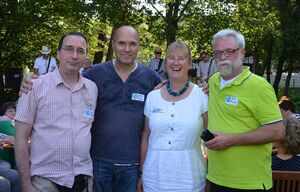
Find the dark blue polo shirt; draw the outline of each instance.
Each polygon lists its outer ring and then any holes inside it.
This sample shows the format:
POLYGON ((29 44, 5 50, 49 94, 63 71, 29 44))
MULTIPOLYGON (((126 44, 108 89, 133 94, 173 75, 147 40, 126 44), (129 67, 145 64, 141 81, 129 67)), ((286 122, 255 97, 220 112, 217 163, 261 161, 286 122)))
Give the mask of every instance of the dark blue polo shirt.
POLYGON ((103 64, 92 65, 94 66, 83 75, 97 84, 98 90, 98 97, 97 106, 95 114, 95 120, 92 129, 92 135, 91 156, 93 160, 102 160, 114 163, 134 163, 139 162, 140 148, 140 134, 143 126, 144 118, 143 110, 147 94, 160 82, 160 78, 157 73, 141 64, 131 73, 125 83, 121 79, 114 69, 113 62, 110 61, 103 64))

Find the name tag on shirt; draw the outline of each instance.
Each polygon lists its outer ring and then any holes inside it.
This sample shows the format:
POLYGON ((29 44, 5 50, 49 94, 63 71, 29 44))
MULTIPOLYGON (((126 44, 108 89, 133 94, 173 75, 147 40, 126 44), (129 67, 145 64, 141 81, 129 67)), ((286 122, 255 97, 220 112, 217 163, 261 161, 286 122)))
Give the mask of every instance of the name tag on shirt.
POLYGON ((237 105, 238 103, 238 98, 230 96, 227 96, 225 102, 226 104, 233 105, 237 105))
POLYGON ((164 113, 163 109, 159 108, 155 108, 151 110, 151 113, 154 113, 152 114, 157 113, 164 113))
POLYGON ((93 118, 94 114, 94 111, 91 109, 85 109, 84 112, 84 116, 89 118, 93 118))
POLYGON ((137 93, 133 93, 131 99, 134 100, 143 102, 145 98, 146 97, 142 94, 137 93))

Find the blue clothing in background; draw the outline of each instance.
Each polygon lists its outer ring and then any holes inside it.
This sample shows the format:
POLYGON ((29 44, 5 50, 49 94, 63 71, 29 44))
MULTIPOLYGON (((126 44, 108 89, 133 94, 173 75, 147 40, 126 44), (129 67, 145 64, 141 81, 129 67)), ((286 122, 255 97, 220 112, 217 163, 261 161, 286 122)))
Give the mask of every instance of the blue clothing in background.
POLYGON ((273 155, 272 158, 272 170, 285 171, 300 171, 300 156, 296 155, 295 154, 292 158, 285 160, 281 159, 275 155, 273 155))

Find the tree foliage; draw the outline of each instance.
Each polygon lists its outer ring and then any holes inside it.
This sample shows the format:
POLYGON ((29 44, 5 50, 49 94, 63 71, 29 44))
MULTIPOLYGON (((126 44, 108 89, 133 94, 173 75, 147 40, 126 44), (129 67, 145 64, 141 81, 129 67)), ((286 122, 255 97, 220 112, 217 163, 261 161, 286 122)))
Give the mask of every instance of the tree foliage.
MULTIPOLYGON (((159 46, 165 49, 167 45, 176 40, 184 40, 190 45, 193 55, 197 57, 200 50, 207 50, 211 52, 211 38, 219 30, 225 28, 234 28, 245 35, 247 46, 247 54, 255 56, 255 65, 254 69, 257 74, 263 75, 266 71, 269 77, 273 69, 277 69, 277 75, 273 86, 277 92, 282 72, 287 71, 291 73, 299 62, 300 52, 300 0, 245 0, 241 1, 233 0, 114 0, 107 1, 103 0, 51 0, 47 1, 41 0, 1 0, 0 5, 0 74, 8 68, 28 66, 32 69, 34 60, 39 54, 39 50, 42 45, 46 45, 52 48, 52 54, 55 55, 57 43, 62 34, 72 31, 80 31, 85 33, 90 41, 90 57, 102 56, 96 61, 101 62, 103 56, 110 60, 113 56, 110 42, 112 31, 120 25, 133 25, 139 30, 141 38, 141 50, 138 57, 144 61, 152 56, 154 47, 159 46)), ((4 86, 0 80, 0 90, 4 86)))

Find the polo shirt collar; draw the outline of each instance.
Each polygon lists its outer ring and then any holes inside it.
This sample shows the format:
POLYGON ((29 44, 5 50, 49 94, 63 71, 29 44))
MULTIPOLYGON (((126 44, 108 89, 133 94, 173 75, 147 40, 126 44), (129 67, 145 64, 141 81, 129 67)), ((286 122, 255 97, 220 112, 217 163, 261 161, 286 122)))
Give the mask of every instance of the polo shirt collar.
MULTIPOLYGON (((238 85, 243 84, 241 83, 245 80, 252 74, 249 67, 243 67, 243 71, 236 79, 224 87, 223 89, 227 87, 229 87, 233 85, 238 85)), ((221 74, 219 73, 218 72, 219 78, 218 76, 218 81, 214 82, 216 83, 216 87, 217 85, 220 89, 221 74)))

